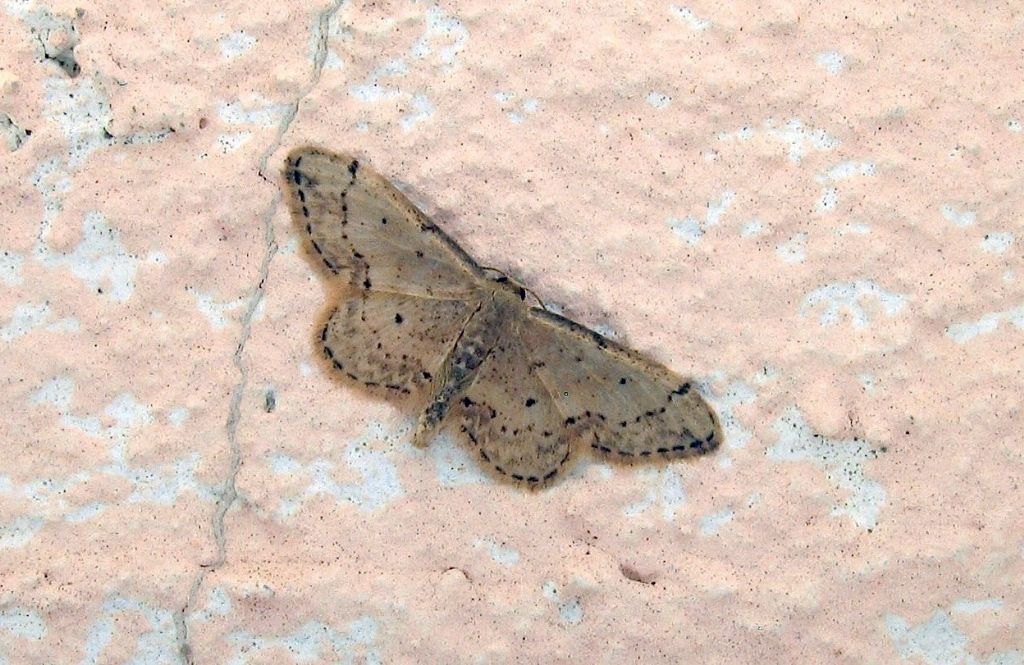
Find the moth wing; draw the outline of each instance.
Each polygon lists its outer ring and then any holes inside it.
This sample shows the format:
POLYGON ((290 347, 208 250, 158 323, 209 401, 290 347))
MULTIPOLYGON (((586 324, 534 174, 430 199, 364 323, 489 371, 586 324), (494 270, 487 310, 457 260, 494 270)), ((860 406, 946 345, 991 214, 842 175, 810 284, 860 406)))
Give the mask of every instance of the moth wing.
POLYGON ((453 407, 453 412, 461 417, 464 431, 478 449, 482 457, 500 473, 513 480, 536 486, 552 480, 564 466, 570 455, 570 433, 565 424, 565 419, 540 376, 530 362, 530 353, 511 325, 476 370, 476 378, 458 404, 453 407))
POLYGON ((477 291, 481 272, 474 261, 388 181, 371 168, 348 156, 308 147, 294 149, 287 157, 284 174, 287 183, 288 203, 293 216, 305 229, 315 249, 329 270, 347 275, 354 286, 388 292, 448 299, 472 299, 477 291))
POLYGON ((576 429, 596 451, 624 459, 635 459, 653 456, 679 457, 705 453, 719 446, 723 438, 719 421, 712 409, 691 382, 662 365, 644 357, 568 319, 535 307, 527 313, 520 329, 521 340, 529 350, 539 380, 551 387, 554 400, 570 426, 576 429))
POLYGON ((350 290, 327 320, 320 334, 324 352, 337 370, 349 378, 372 388, 382 388, 395 393, 410 394, 419 392, 431 386, 435 377, 440 375, 447 355, 476 307, 476 302, 460 300, 443 300, 413 295, 372 290, 350 290))

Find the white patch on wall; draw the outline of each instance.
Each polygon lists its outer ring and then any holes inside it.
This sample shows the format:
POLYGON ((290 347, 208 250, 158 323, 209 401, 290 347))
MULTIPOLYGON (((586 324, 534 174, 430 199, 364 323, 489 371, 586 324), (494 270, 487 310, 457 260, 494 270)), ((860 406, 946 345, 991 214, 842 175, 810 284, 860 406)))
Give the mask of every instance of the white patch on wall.
MULTIPOLYGON (((11 637, 18 639, 39 642, 46 636, 47 630, 44 620, 36 611, 18 606, 11 606, 0 610, 0 635, 5 633, 10 637, 0 638, 0 643, 8 645, 12 643, 11 637)), ((4 662, 4 654, 0 650, 0 663, 4 662)))
POLYGON ((840 141, 823 130, 806 127, 800 119, 790 119, 783 127, 776 128, 771 120, 766 121, 765 126, 768 136, 788 146, 788 156, 791 161, 799 163, 810 150, 819 151, 829 151, 840 145, 840 141))
POLYGON ((81 163, 94 151, 109 144, 106 131, 113 118, 109 100, 98 80, 91 77, 82 77, 77 79, 51 78, 44 80, 44 116, 59 127, 68 143, 70 151, 69 166, 73 167, 81 163))
POLYGON ((733 520, 735 513, 730 507, 723 510, 700 518, 700 533, 704 536, 710 536, 717 535, 721 528, 733 520))
POLYGON ((151 132, 143 132, 117 137, 111 135, 107 128, 113 124, 113 115, 108 97, 98 77, 79 77, 71 79, 64 77, 53 77, 44 80, 44 116, 60 128, 68 144, 68 160, 60 164, 61 170, 75 168, 97 149, 117 145, 135 145, 159 142, 172 133, 168 129, 151 132))
POLYGON ((547 600, 556 605, 560 621, 567 626, 574 626, 578 625, 583 621, 584 613, 580 597, 576 595, 567 596, 561 592, 555 583, 549 580, 544 583, 542 587, 542 593, 547 600))
POLYGON ((226 132, 218 134, 217 139, 217 146, 219 154, 226 155, 235 151, 248 142, 252 136, 252 132, 243 131, 237 132, 226 132))
POLYGON ((0 282, 8 286, 17 286, 23 283, 21 272, 23 261, 22 257, 16 253, 5 251, 0 254, 0 282))
MULTIPOLYGON (((352 41, 353 35, 348 23, 348 18, 343 11, 330 12, 326 33, 326 42, 327 50, 322 68, 329 70, 341 70, 344 66, 344 62, 331 45, 335 42, 347 43, 352 41)), ((309 31, 308 44, 309 59, 311 63, 315 62, 319 49, 323 47, 321 40, 322 35, 315 30, 309 31)), ((393 19, 386 19, 388 26, 393 25, 393 19)))
POLYGON ((407 132, 411 131, 415 125, 432 117, 435 112, 435 108, 426 96, 422 94, 415 94, 411 100, 412 110, 411 112, 401 117, 400 124, 403 130, 407 132))
POLYGON ((272 127, 278 125, 289 109, 288 104, 280 103, 275 103, 259 95, 249 95, 245 101, 237 100, 218 104, 218 115, 221 121, 230 125, 250 125, 260 127, 272 127))
POLYGON ((869 161, 858 161, 848 160, 837 164, 814 178, 822 187, 818 205, 819 212, 826 212, 833 209, 837 206, 839 194, 837 183, 856 177, 871 177, 876 175, 876 167, 874 163, 869 161))
POLYGON ((681 21, 694 31, 702 31, 708 29, 711 25, 710 21, 699 18, 693 11, 686 7, 682 6, 673 5, 669 5, 669 12, 676 18, 681 21))
POLYGON ((275 512, 278 518, 284 520, 296 514, 307 500, 317 496, 327 496, 340 503, 349 503, 366 512, 376 511, 404 494, 395 465, 390 461, 389 451, 377 449, 374 445, 383 443, 386 449, 393 449, 396 436, 386 434, 383 425, 375 424, 362 436, 346 445, 344 456, 347 466, 359 474, 360 483, 340 483, 334 479, 335 462, 318 456, 305 464, 286 455, 276 454, 266 457, 266 464, 275 475, 301 476, 306 479, 306 485, 298 494, 282 497, 275 512))
POLYGON ((751 237, 759 235, 763 232, 763 223, 758 219, 753 219, 745 222, 741 229, 741 237, 751 237))
POLYGON ((757 130, 750 126, 744 126, 739 129, 731 132, 719 132, 717 135, 717 139, 724 142, 735 141, 739 141, 741 142, 751 140, 756 134, 757 130))
POLYGON ((516 101, 518 96, 512 92, 499 91, 493 96, 512 124, 520 124, 525 121, 527 116, 537 113, 540 107, 539 101, 534 98, 525 98, 517 106, 516 101))
POLYGON ((840 503, 833 506, 831 512, 833 516, 848 516, 858 527, 872 529, 877 525, 879 514, 886 501, 886 492, 878 482, 866 477, 864 464, 878 455, 865 441, 857 439, 848 440, 830 439, 812 431, 806 422, 802 413, 795 407, 791 407, 772 425, 779 438, 766 452, 769 459, 782 462, 811 462, 825 471, 826 479, 836 490, 846 494, 846 498, 840 503))
POLYGON ((46 302, 37 304, 19 304, 15 306, 10 320, 0 324, 0 342, 9 343, 26 335, 33 330, 42 327, 48 319, 50 312, 49 306, 46 302))
POLYGON ((92 502, 83 505, 76 509, 71 510, 65 514, 64 519, 70 523, 78 523, 85 522, 97 516, 106 510, 107 505, 100 502, 92 502))
POLYGON ((345 63, 337 53, 337 52, 329 48, 324 59, 323 69, 331 71, 337 71, 343 69, 345 63))
POLYGON ((867 327, 871 319, 863 301, 868 300, 874 301, 884 314, 890 318, 896 316, 903 308, 908 300, 907 296, 885 290, 872 280, 858 280, 851 283, 832 283, 816 289, 805 297, 800 312, 800 316, 809 316, 814 310, 820 310, 819 324, 823 326, 831 326, 839 323, 844 312, 848 315, 853 327, 859 330, 867 327))
POLYGON ((168 412, 167 417, 169 423, 174 427, 179 428, 183 426, 190 416, 190 412, 188 408, 184 407, 175 407, 168 412))
MULTIPOLYGON (((727 385, 725 391, 720 395, 712 395, 707 391, 702 391, 716 409, 722 426, 726 447, 732 450, 739 450, 745 448, 753 437, 753 432, 744 427, 735 412, 737 406, 753 403, 757 396, 756 390, 748 383, 742 380, 734 380, 727 385)), ((719 375, 714 380, 722 380, 723 376, 719 375)))
POLYGON ((127 663, 151 663, 158 664, 169 663, 168 654, 178 654, 177 634, 173 610, 155 606, 124 596, 114 596, 103 603, 99 616, 89 627, 81 663, 93 665, 114 660, 127 663), (117 645, 110 655, 104 653, 113 641, 117 645))
POLYGON ((940 212, 944 218, 958 228, 965 228, 974 224, 976 220, 976 212, 965 209, 960 209, 952 204, 945 204, 940 207, 940 212))
MULTIPOLYGON (((232 301, 222 302, 215 301, 211 294, 201 292, 192 287, 187 287, 186 292, 193 296, 196 302, 196 307, 207 319, 215 329, 222 329, 228 325, 230 313, 243 311, 247 300, 243 296, 232 301)), ((236 317, 232 316, 232 320, 236 317)))
POLYGON ((193 611, 187 619, 191 622, 204 622, 212 620, 218 617, 228 616, 232 610, 232 604, 231 599, 227 591, 223 587, 217 586, 209 590, 204 608, 193 611))
POLYGON ((797 164, 811 151, 831 151, 840 145, 840 141, 823 130, 805 126, 801 120, 796 118, 790 119, 781 127, 776 126, 774 119, 768 117, 759 129, 746 125, 737 130, 730 132, 721 132, 717 133, 717 139, 722 142, 745 141, 752 139, 759 133, 763 133, 767 138, 780 142, 786 146, 789 159, 797 164))
POLYGON ((1014 649, 992 653, 989 647, 977 654, 972 652, 969 638, 954 622, 949 612, 939 608, 927 620, 915 625, 899 615, 887 614, 883 619, 894 648, 902 659, 909 662, 922 662, 928 665, 973 665, 983 663, 989 665, 1024 665, 1024 651, 1014 649))
POLYGON ((835 165, 815 178, 819 183, 836 182, 856 177, 871 177, 877 174, 876 166, 873 162, 867 161, 846 160, 835 165))
POLYGON ((866 235, 870 234, 871 230, 867 224, 856 222, 848 222, 836 230, 836 234, 841 237, 847 235, 866 235))
POLYGON ((420 76, 412 77, 420 81, 450 74, 459 67, 458 56, 468 43, 469 33, 460 20, 448 14, 436 4, 432 4, 426 10, 424 17, 425 29, 412 45, 406 55, 392 60, 376 68, 362 81, 349 85, 349 94, 358 101, 369 104, 377 103, 385 100, 400 99, 413 105, 417 109, 415 114, 399 118, 404 130, 408 131, 419 121, 431 117, 434 111, 423 89, 413 90, 403 89, 398 80, 414 70, 420 76))
POLYGON ((382 83, 382 79, 402 77, 407 74, 409 70, 404 60, 399 59, 390 61, 372 71, 365 82, 351 85, 349 89, 350 95, 359 101, 366 103, 374 103, 398 97, 402 94, 400 89, 396 86, 389 86, 382 83))
POLYGON ((974 600, 960 599, 955 601, 951 607, 952 612, 956 613, 973 615, 981 612, 996 611, 1002 609, 1004 605, 1004 601, 998 598, 986 598, 988 599, 974 600))
POLYGON ((505 546, 489 538, 477 539, 474 543, 474 547, 487 549, 489 554, 493 561, 505 566, 512 566, 519 562, 519 553, 514 549, 505 546))
POLYGON ((441 433, 431 441, 425 452, 433 459, 435 472, 441 485, 448 487, 470 484, 490 484, 490 480, 482 470, 479 464, 470 454, 466 447, 458 444, 446 433, 441 433))
POLYGON ((623 508, 624 514, 631 517, 639 515, 659 505, 662 517, 667 521, 672 521, 681 507, 686 504, 686 496, 682 479, 676 471, 669 467, 661 468, 647 468, 636 469, 636 476, 646 487, 644 497, 623 508))
POLYGON ((1015 118, 1012 118, 1007 121, 1006 125, 1008 130, 1015 133, 1019 133, 1024 132, 1024 124, 1020 120, 1015 118))
POLYGON ((73 318, 64 318, 49 323, 51 311, 47 302, 39 304, 25 303, 16 305, 10 320, 0 324, 0 342, 9 343, 28 334, 33 330, 42 328, 49 332, 57 332, 61 333, 74 332, 79 329, 79 322, 73 318))
POLYGON ((228 665, 242 665, 255 661, 277 662, 281 660, 280 654, 289 654, 288 662, 303 663, 321 662, 342 663, 365 663, 369 665, 379 665, 383 662, 380 654, 374 646, 379 632, 379 622, 368 616, 363 616, 349 623, 346 631, 339 631, 328 624, 317 620, 308 621, 292 632, 279 635, 258 634, 245 630, 236 630, 227 635, 226 640, 234 652, 233 657, 227 661, 228 665))
POLYGON ((1024 305, 1002 311, 985 314, 975 321, 953 324, 947 327, 945 334, 959 344, 965 344, 980 335, 992 333, 1003 323, 1008 323, 1020 330, 1024 330, 1024 305))
POLYGON ((43 520, 35 517, 21 516, 9 522, 0 522, 0 550, 19 548, 29 543, 43 526, 43 520))
POLYGON ((822 189, 821 195, 818 202, 817 208, 819 212, 826 212, 835 208, 838 202, 838 189, 834 187, 827 187, 822 189))
POLYGON ((1004 253, 1010 248, 1016 238, 1012 232, 996 232, 986 234, 980 243, 981 249, 986 252, 999 254, 1004 253))
POLYGON ((128 252, 122 243, 120 232, 110 227, 100 212, 90 212, 85 215, 82 226, 82 238, 72 253, 59 253, 44 249, 43 263, 49 267, 66 267, 95 293, 100 293, 117 302, 127 301, 135 290, 134 278, 142 259, 128 252))
POLYGON ((708 201, 703 221, 691 216, 683 219, 667 218, 667 225, 681 238, 690 244, 697 244, 709 229, 719 223, 721 217, 731 204, 735 197, 734 192, 725 190, 717 201, 708 201))
POLYGON ((807 235, 804 231, 793 235, 787 242, 776 245, 776 253, 781 260, 788 263, 801 263, 806 259, 807 235))
POLYGON ((660 110, 668 107, 673 99, 670 96, 661 92, 653 91, 647 95, 646 100, 649 105, 660 110))
POLYGON ((410 52, 411 57, 418 60, 424 59, 432 53, 435 47, 435 42, 439 42, 442 46, 439 55, 440 62, 450 66, 455 64, 457 56, 465 47, 468 42, 469 34, 467 30, 460 20, 448 14, 437 5, 429 6, 426 13, 426 27, 423 33, 412 46, 410 52))
POLYGON ((228 60, 233 59, 243 54, 248 51, 255 45, 257 40, 253 37, 249 35, 243 30, 239 30, 226 35, 219 40, 218 43, 222 56, 228 60))
POLYGON ((127 480, 133 490, 128 495, 120 494, 118 500, 127 503, 152 503, 171 505, 187 492, 209 501, 215 498, 212 488, 200 484, 197 479, 200 456, 195 452, 173 461, 144 467, 131 465, 127 447, 131 440, 154 421, 150 408, 140 403, 129 393, 119 394, 104 407, 102 415, 76 415, 71 410, 76 389, 75 381, 66 376, 59 376, 45 383, 29 397, 29 404, 38 407, 51 406, 56 410, 62 427, 78 431, 87 436, 105 440, 108 444, 109 460, 94 467, 82 469, 67 478, 48 477, 44 480, 31 481, 11 491, 32 497, 50 513, 60 515, 68 521, 77 522, 87 520, 103 511, 108 504, 71 504, 67 497, 73 495, 70 489, 101 475, 112 475, 127 480))
POLYGON ((846 66, 846 59, 842 54, 836 51, 827 51, 816 54, 815 59, 816 63, 823 68, 830 74, 834 75, 840 73, 846 66))

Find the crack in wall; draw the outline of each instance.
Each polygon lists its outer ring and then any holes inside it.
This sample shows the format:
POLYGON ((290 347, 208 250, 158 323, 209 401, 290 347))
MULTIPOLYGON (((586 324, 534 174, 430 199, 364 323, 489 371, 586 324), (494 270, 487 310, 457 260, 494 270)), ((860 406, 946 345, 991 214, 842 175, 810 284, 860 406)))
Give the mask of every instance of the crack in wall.
POLYGON ((248 299, 249 303, 242 319, 239 340, 232 361, 239 374, 239 381, 232 394, 226 426, 226 432, 230 450, 230 463, 225 481, 219 495, 212 519, 212 529, 217 551, 215 560, 203 565, 192 584, 185 605, 174 617, 180 655, 183 661, 190 664, 194 663, 188 639, 187 616, 195 604, 197 596, 208 574, 220 568, 226 560, 225 516, 237 498, 236 480, 241 464, 241 452, 237 439, 238 424, 241 417, 241 403, 247 387, 249 371, 243 357, 245 347, 251 336, 253 319, 263 298, 265 282, 269 273, 270 264, 277 251, 273 228, 273 218, 282 197, 277 192, 261 217, 266 249, 260 268, 258 283, 251 290, 248 299))
MULTIPOLYGON (((200 591, 208 575, 217 570, 226 562, 226 539, 225 516, 237 499, 236 479, 241 465, 241 453, 237 438, 238 425, 241 417, 241 403, 248 385, 249 369, 244 360, 245 347, 251 336, 253 319, 262 300, 271 262, 277 251, 277 244, 274 236, 273 219, 281 200, 281 193, 277 192, 261 217, 266 249, 261 264, 257 283, 249 293, 247 307, 241 322, 239 340, 232 361, 239 374, 239 380, 232 394, 226 425, 226 434, 230 450, 230 465, 212 517, 212 530, 217 550, 216 558, 210 563, 202 564, 191 586, 184 606, 173 615, 180 658, 189 665, 194 663, 192 648, 189 639, 188 616, 195 606, 200 591)), ((275 138, 260 156, 258 173, 264 180, 268 180, 266 173, 270 156, 277 151, 304 98, 309 95, 318 83, 326 60, 330 21, 347 0, 335 0, 328 8, 318 14, 313 27, 314 44, 313 69, 308 83, 288 106, 279 123, 275 138)))
POLYGON ((328 52, 327 42, 329 33, 330 21, 347 0, 336 0, 333 4, 318 15, 314 27, 314 38, 315 49, 313 55, 313 70, 309 82, 299 93, 294 101, 288 105, 281 118, 275 138, 259 158, 259 175, 267 180, 266 174, 268 158, 280 147, 283 137, 296 115, 301 102, 309 95, 319 82, 326 60, 328 52))

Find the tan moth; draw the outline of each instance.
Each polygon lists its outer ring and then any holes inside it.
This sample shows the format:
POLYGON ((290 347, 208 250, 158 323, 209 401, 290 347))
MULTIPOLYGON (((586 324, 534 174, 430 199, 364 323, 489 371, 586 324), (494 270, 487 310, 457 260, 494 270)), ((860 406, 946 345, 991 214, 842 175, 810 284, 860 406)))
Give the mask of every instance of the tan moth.
POLYGON ((598 454, 625 461, 691 456, 715 449, 723 440, 719 419, 691 381, 577 323, 528 302, 525 287, 496 270, 482 268, 386 179, 354 158, 311 147, 300 147, 289 153, 284 170, 290 210, 333 279, 343 283, 342 296, 318 335, 325 355, 341 377, 371 389, 421 399, 413 443, 423 447, 442 426, 455 422, 486 462, 505 478, 534 487, 550 482, 564 468, 574 447, 589 445, 598 454))

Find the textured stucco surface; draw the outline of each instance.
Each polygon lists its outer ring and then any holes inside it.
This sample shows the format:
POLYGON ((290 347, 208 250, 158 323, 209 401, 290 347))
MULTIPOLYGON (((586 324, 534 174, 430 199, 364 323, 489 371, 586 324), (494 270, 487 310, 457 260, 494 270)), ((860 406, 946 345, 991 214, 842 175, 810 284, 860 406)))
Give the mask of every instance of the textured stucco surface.
POLYGON ((0 458, 0 663, 645 662, 1024 663, 1024 377, 1024 14, 1016 3, 698 3, 286 2, 5 2, 0 7, 0 361, 4 412, 0 458), (442 436, 424 453, 408 445, 410 422, 390 405, 355 393, 331 378, 316 357, 312 331, 328 292, 280 201, 278 171, 287 148, 309 142, 358 154, 396 182, 482 263, 510 271, 567 314, 696 377, 723 417, 728 443, 709 459, 634 469, 590 461, 551 490, 533 494, 491 482, 468 451, 442 436))

